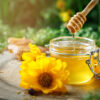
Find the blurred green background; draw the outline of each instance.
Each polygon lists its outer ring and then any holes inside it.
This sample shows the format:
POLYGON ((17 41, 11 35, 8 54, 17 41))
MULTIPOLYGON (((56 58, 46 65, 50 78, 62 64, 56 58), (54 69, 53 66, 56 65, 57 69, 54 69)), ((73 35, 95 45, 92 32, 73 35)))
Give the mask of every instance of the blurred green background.
MULTIPOLYGON (((85 6, 89 3, 90 0, 0 0, 0 50, 6 46, 7 44, 7 39, 10 37, 17 37, 19 38, 24 37, 32 39, 37 45, 39 45, 43 46, 46 44, 48 44, 51 39, 56 37, 63 36, 69 36, 72 34, 66 29, 65 25, 75 13, 83 10, 85 6)), ((77 36, 81 36, 91 38, 95 40, 98 47, 99 46, 100 48, 100 2, 91 12, 88 16, 87 19, 87 21, 84 26, 80 31, 75 34, 77 36)))

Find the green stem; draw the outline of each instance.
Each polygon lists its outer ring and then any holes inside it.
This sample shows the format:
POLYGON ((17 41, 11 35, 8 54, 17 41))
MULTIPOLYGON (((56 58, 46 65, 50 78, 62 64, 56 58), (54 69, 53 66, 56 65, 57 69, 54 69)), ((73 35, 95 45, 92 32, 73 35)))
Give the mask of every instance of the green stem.
POLYGON ((98 5, 98 33, 100 33, 100 2, 98 5))

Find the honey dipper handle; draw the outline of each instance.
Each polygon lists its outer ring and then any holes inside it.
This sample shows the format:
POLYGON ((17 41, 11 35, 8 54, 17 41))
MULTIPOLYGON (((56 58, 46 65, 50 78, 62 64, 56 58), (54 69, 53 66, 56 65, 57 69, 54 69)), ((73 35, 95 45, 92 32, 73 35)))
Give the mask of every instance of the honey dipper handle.
POLYGON ((86 16, 87 16, 87 15, 96 5, 99 1, 100 0, 91 0, 89 4, 87 6, 82 12, 83 15, 86 16))

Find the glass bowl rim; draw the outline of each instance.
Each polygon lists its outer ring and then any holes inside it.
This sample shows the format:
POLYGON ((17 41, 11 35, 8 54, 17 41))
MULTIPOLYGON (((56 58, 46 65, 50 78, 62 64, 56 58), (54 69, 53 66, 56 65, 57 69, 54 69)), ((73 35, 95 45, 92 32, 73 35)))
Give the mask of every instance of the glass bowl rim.
MULTIPOLYGON (((72 38, 74 37, 70 36, 61 36, 63 37, 58 37, 50 40, 50 43, 54 43, 52 42, 62 39, 66 39, 69 38, 67 39, 72 38)), ((75 39, 81 39, 88 40, 90 42, 94 42, 94 43, 96 42, 92 39, 84 37, 75 37, 75 39)))
MULTIPOLYGON (((61 36, 63 37, 58 37, 51 40, 50 41, 50 46, 53 45, 54 47, 58 47, 59 46, 54 43, 54 42, 58 41, 56 40, 65 39, 69 39, 74 37, 71 36, 61 36)), ((94 50, 90 50, 92 51, 90 52, 95 51, 96 48, 95 41, 92 39, 84 37, 75 37, 77 39, 81 39, 85 40, 89 42, 91 46, 95 47, 94 50)), ((90 53, 85 53, 73 54, 61 53, 53 51, 51 49, 49 50, 55 53, 55 54, 64 55, 74 56, 85 55, 90 55, 90 53)))

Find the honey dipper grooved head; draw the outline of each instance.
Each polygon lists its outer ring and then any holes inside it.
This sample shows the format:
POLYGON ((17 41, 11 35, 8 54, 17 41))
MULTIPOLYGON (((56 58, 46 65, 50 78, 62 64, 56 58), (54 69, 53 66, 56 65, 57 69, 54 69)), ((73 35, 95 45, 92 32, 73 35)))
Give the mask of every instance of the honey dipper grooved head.
POLYGON ((86 17, 81 13, 76 13, 78 14, 74 15, 74 18, 73 16, 67 25, 68 30, 73 33, 77 32, 79 29, 83 27, 83 25, 86 21, 86 17))

